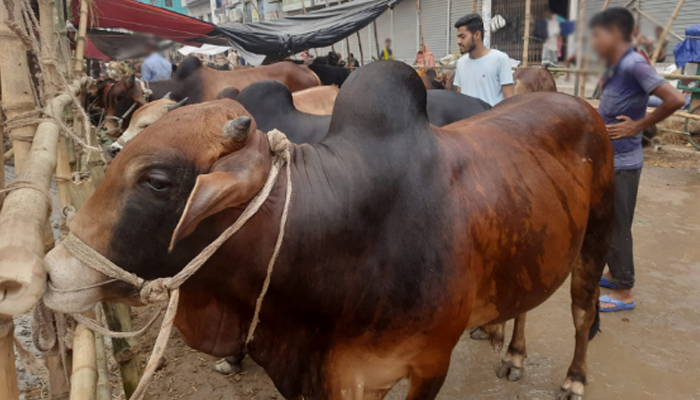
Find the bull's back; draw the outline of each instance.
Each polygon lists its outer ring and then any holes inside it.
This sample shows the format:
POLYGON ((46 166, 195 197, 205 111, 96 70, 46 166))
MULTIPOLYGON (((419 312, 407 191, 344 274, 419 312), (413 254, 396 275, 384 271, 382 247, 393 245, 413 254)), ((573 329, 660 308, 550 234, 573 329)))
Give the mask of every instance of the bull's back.
POLYGON ((551 295, 567 277, 578 257, 588 223, 590 210, 600 195, 599 179, 608 179, 612 174, 612 150, 602 120, 588 104, 570 96, 557 94, 531 94, 512 99, 476 117, 447 126, 441 134, 444 155, 451 160, 455 192, 468 213, 467 244, 470 249, 467 263, 472 281, 464 284, 477 295, 469 327, 510 319, 537 306, 551 295))
POLYGON ((281 62, 275 64, 258 67, 239 70, 227 71, 220 71, 209 69, 204 70, 204 95, 202 101, 210 101, 216 99, 217 94, 223 89, 229 87, 234 87, 241 90, 251 84, 262 80, 273 79, 281 82, 287 86, 291 92, 294 92, 316 86, 320 85, 320 82, 314 73, 307 68, 290 62, 281 62))

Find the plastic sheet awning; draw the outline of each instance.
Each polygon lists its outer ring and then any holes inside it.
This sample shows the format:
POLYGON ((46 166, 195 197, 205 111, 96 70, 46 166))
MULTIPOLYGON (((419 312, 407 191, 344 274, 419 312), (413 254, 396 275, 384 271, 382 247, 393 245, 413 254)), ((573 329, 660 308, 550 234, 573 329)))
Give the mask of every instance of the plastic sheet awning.
MULTIPOLYGON (((219 37, 212 36, 216 29, 214 25, 191 17, 133 0, 92 0, 89 11, 89 28, 120 28, 136 32, 153 35, 162 39, 166 39, 186 44, 197 45, 205 42, 215 44, 226 44, 226 41, 219 37)), ((71 8, 72 22, 77 28, 80 14, 80 0, 71 0, 71 8)))
POLYGON ((700 24, 688 27, 685 32, 686 38, 683 42, 677 44, 674 49, 674 56, 677 67, 682 68, 687 62, 700 62, 700 24))
POLYGON ((231 45, 244 52, 266 56, 268 60, 280 59, 302 51, 306 49, 329 46, 338 42, 365 27, 390 8, 392 8, 402 0, 356 0, 341 5, 325 8, 305 14, 286 17, 274 20, 247 24, 228 22, 217 28, 217 32, 227 38, 231 45))
POLYGON ((231 50, 231 47, 225 46, 220 46, 205 44, 200 47, 190 46, 185 46, 179 49, 178 48, 178 52, 186 56, 191 54, 214 55, 220 54, 225 52, 231 50))

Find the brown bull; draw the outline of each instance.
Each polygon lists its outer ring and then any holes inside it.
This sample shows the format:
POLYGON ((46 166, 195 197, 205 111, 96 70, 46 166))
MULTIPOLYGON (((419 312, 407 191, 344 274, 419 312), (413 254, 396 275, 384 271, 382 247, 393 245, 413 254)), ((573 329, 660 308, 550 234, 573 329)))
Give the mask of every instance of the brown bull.
POLYGON ((554 78, 549 70, 543 67, 532 67, 528 68, 518 68, 513 75, 513 79, 515 83, 514 89, 515 95, 520 94, 538 92, 557 92, 557 87, 554 78))
MULTIPOLYGON (((389 61, 364 66, 351 76, 339 94, 329 134, 319 145, 291 146, 291 182, 293 189, 284 240, 248 353, 268 373, 284 397, 314 399, 380 399, 403 377, 411 381, 407 399, 435 399, 446 377, 452 350, 466 328, 514 318, 541 304, 572 274, 571 291, 576 340, 574 356, 559 398, 578 400, 585 390, 587 342, 596 329, 598 285, 608 248, 613 208, 613 152, 603 122, 594 109, 581 100, 562 94, 531 94, 510 99, 494 109, 442 129, 430 126, 426 113, 426 92, 418 75, 406 64, 389 61)), ((239 127, 248 113, 233 100, 222 100, 173 110, 146 130, 116 158, 100 187, 71 223, 72 233, 119 266, 146 279, 173 275, 239 217, 243 208, 261 188, 273 163, 267 136, 251 125, 247 135, 224 136, 221 129, 233 118, 239 127)), ((181 287, 180 310, 175 321, 188 346, 219 357, 240 354, 280 225, 288 181, 282 174, 260 211, 181 287)), ((134 301, 135 287, 109 279, 84 265, 60 244, 45 259, 53 289, 47 292, 46 304, 62 311, 87 311, 101 298, 134 301)), ((525 355, 523 332, 518 330, 504 362, 517 367, 525 355)))
POLYGON ((181 63, 173 79, 155 82, 137 82, 133 76, 124 78, 112 86, 109 91, 105 94, 106 114, 110 118, 105 122, 105 127, 111 130, 118 128, 121 121, 121 126, 125 127, 129 125, 131 114, 121 118, 133 107, 138 108, 148 101, 161 98, 167 93, 172 93, 172 99, 178 101, 185 98, 189 98, 188 104, 192 104, 216 99, 218 92, 227 87, 234 87, 241 90, 250 84, 261 80, 272 79, 282 82, 293 92, 320 85, 320 81, 313 71, 305 67, 289 62, 282 62, 255 68, 239 69, 231 71, 220 71, 204 66, 198 58, 190 57, 181 63))

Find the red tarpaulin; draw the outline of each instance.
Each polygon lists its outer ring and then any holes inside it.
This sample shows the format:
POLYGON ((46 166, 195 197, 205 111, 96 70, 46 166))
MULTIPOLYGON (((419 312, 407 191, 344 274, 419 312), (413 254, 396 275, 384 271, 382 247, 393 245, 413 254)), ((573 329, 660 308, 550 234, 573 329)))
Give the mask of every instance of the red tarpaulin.
POLYGON ((92 41, 88 38, 86 42, 85 52, 85 56, 89 58, 96 59, 104 61, 108 61, 112 59, 104 54, 96 47, 92 41))
MULTIPOLYGON (((223 39, 206 36, 214 32, 215 26, 209 23, 171 11, 133 0, 93 0, 90 10, 95 12, 89 14, 89 28, 121 28, 136 32, 150 34, 160 38, 193 45, 201 44, 203 42, 217 42, 223 39)), ((71 7, 73 18, 72 22, 77 29, 79 18, 80 0, 72 0, 71 7)))

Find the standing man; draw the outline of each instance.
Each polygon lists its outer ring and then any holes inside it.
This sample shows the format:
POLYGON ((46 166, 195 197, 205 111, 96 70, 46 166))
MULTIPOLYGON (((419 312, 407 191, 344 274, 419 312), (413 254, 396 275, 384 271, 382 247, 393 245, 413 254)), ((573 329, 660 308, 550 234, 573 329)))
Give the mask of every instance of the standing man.
POLYGON ((455 25, 458 31, 458 43, 460 51, 463 55, 458 61, 455 73, 454 84, 458 89, 460 93, 481 99, 493 106, 514 95, 513 74, 508 55, 497 50, 486 48, 483 43, 484 25, 481 16, 477 14, 469 14, 458 20, 455 25))
POLYGON ((607 127, 614 151, 615 185, 614 201, 615 211, 612 244, 607 257, 608 270, 599 281, 601 286, 613 289, 611 294, 600 297, 600 311, 607 312, 634 309, 635 301, 632 291, 635 281, 632 234, 631 229, 633 221, 639 183, 643 164, 642 133, 644 129, 664 120, 685 104, 684 96, 662 78, 632 44, 632 35, 634 27, 634 16, 626 8, 614 7, 596 14, 591 20, 592 46, 602 60, 607 63, 608 69, 604 77, 601 100, 598 111, 607 127), (650 93, 657 96, 663 101, 652 114, 646 115, 646 108, 650 93))
POLYGON ((171 79, 173 69, 171 64, 163 57, 158 53, 156 44, 150 43, 148 46, 149 55, 143 63, 141 67, 141 79, 144 81, 158 81, 171 79))
POLYGON ((381 57, 382 60, 394 60, 394 55, 392 50, 391 47, 392 42, 391 39, 387 38, 386 40, 385 38, 385 48, 382 50, 381 57))
POLYGON ((150 54, 141 65, 141 80, 146 82, 165 81, 173 77, 173 66, 164 58, 158 53, 158 49, 154 43, 150 43, 148 46, 148 53, 150 54))
POLYGON ((547 38, 543 44, 542 57, 542 67, 557 67, 558 63, 558 53, 559 39, 561 30, 559 22, 556 15, 549 8, 545 13, 545 19, 547 22, 547 38))

